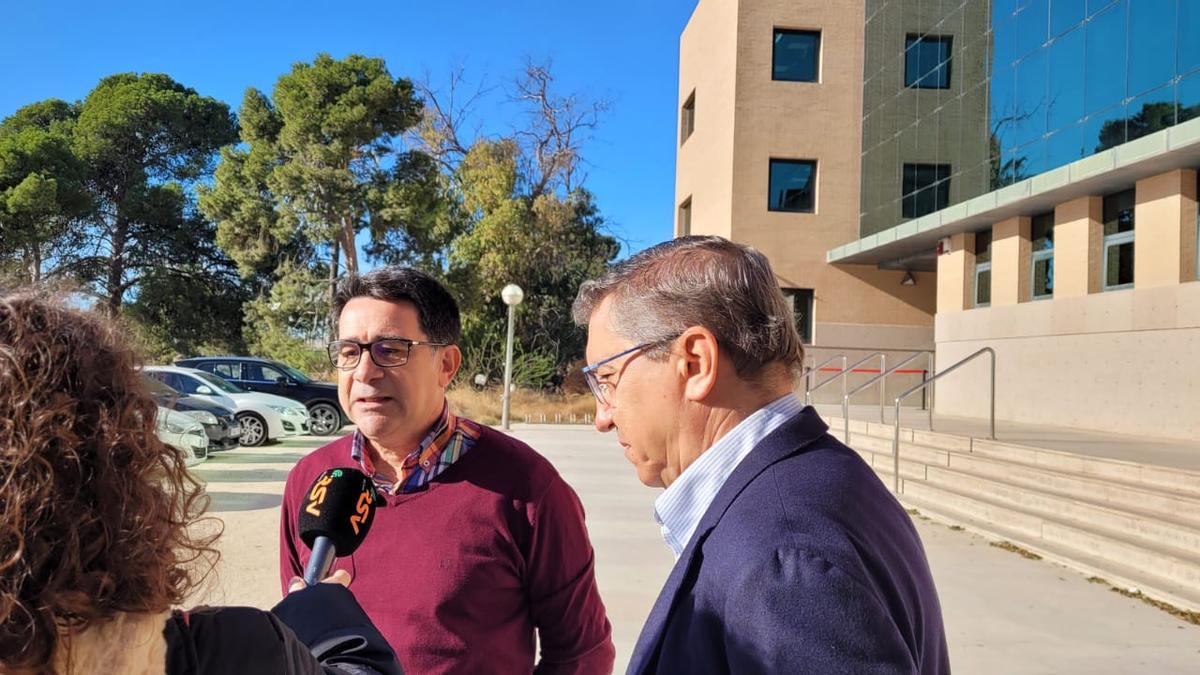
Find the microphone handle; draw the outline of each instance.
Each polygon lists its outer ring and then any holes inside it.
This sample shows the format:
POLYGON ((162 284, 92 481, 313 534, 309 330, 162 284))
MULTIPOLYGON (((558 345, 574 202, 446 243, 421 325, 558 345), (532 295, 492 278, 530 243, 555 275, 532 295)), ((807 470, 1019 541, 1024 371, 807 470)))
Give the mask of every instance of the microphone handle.
POLYGON ((335 554, 335 549, 332 539, 326 536, 317 536, 308 563, 305 569, 304 578, 306 585, 312 586, 318 583, 326 577, 332 565, 335 554))

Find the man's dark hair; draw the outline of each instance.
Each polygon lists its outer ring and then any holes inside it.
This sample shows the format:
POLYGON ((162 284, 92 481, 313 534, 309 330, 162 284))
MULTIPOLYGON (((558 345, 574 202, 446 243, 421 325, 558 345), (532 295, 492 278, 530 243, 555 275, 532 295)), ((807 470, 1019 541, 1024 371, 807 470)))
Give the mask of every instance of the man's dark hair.
POLYGON ((375 269, 363 275, 348 275, 339 282, 333 301, 332 318, 335 330, 344 307, 353 298, 364 297, 393 302, 409 302, 414 305, 418 313, 420 327, 430 341, 457 344, 461 338, 461 320, 458 306, 452 295, 433 277, 416 269, 390 266, 375 269))

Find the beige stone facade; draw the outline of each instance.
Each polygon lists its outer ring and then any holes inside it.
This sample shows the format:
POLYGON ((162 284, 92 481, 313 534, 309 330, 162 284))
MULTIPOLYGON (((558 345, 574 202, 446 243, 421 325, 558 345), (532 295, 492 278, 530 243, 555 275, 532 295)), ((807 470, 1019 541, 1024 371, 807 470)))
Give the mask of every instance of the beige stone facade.
MULTIPOLYGON (((1193 439, 1200 433, 1200 282, 1197 278, 1197 171, 1185 167, 1129 180, 1134 187, 1134 288, 1103 291, 1103 196, 1086 194, 1057 205, 1054 210, 1054 291, 1051 299, 1033 300, 1029 288, 1030 239, 1027 216, 1012 217, 993 225, 991 306, 975 308, 971 288, 974 265, 971 232, 953 235, 951 250, 938 258, 937 363, 947 366, 983 347, 993 347, 997 356, 997 417, 1014 421, 1193 439)), ((939 414, 978 416, 986 415, 987 362, 982 359, 937 386, 936 409, 939 414)))
MULTIPOLYGON (((836 245, 858 237, 861 196, 862 94, 864 7, 862 1, 826 2, 810 0, 701 0, 680 39, 679 100, 682 138, 683 104, 694 99, 694 129, 678 149, 675 206, 689 205, 690 234, 718 234, 757 247, 769 256, 782 288, 813 290, 813 344, 824 345, 902 348, 932 348, 936 277, 934 273, 913 271, 914 285, 902 285, 905 269, 880 269, 873 265, 827 265, 824 252, 836 245), (816 161, 816 198, 813 213, 774 212, 767 209, 770 159, 799 159, 816 161), (820 31, 819 75, 815 83, 772 80, 773 34, 776 28, 820 31)), ((684 210, 677 208, 676 235, 680 234, 684 210)))
MULTIPOLYGON (((804 7, 815 16, 862 16, 863 101, 858 229, 834 240, 824 259, 841 271, 936 266, 935 341, 938 370, 943 371, 987 346, 996 352, 996 417, 1018 423, 1061 425, 1139 435, 1193 438, 1200 433, 1200 224, 1196 170, 1200 165, 1200 100, 1176 83, 1200 81, 1200 63, 1164 60, 1152 83, 1114 54, 1128 54, 1194 31, 1188 24, 1122 22, 1140 8, 1136 5, 1074 4, 1076 14, 1055 13, 1054 4, 1000 4, 978 0, 883 0, 862 6, 804 7), (1161 94, 1132 96, 1158 87, 1161 94), (1112 51, 1089 47, 1111 43, 1112 51)), ((952 416, 983 417, 988 409, 989 363, 985 357, 937 383, 935 411, 952 416)), ((762 122, 747 133, 761 133, 762 122)))

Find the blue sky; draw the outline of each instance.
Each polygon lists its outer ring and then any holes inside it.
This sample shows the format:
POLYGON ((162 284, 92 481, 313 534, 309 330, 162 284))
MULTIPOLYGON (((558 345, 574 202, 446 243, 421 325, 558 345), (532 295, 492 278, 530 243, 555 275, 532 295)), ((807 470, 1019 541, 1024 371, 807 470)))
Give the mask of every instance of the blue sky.
MULTIPOLYGON (((560 93, 576 92, 611 100, 613 105, 584 154, 590 164, 587 185, 595 194, 612 232, 627 242, 626 255, 672 236, 677 87, 678 38, 697 0, 609 0, 605 2, 569 2, 537 0, 409 2, 274 2, 214 0, 208 3, 124 1, 48 2, 5 0, 5 17, 0 28, 0 119, 28 103, 52 97, 74 100, 82 98, 101 77, 118 72, 163 72, 195 90, 228 102, 235 110, 249 85, 269 92, 276 78, 298 61, 308 61, 323 50, 338 58, 353 52, 385 58, 393 75, 417 78, 428 70, 434 83, 444 82, 453 63, 464 63, 470 76, 503 85, 519 72, 527 57, 537 60, 552 59, 560 93)), ((484 130, 502 132, 508 127, 507 111, 498 107, 484 130)))

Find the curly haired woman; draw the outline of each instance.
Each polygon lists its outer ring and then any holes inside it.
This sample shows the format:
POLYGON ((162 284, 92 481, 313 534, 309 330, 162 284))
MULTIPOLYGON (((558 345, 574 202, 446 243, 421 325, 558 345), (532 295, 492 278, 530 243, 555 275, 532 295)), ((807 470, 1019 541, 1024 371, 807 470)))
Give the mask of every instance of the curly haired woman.
POLYGON ((79 673, 400 673, 393 653, 344 587, 345 579, 292 593, 270 613, 248 608, 206 608, 184 613, 173 609, 202 582, 216 561, 215 534, 201 535, 192 527, 208 505, 201 486, 186 472, 182 455, 155 436, 156 405, 138 379, 136 355, 109 321, 38 292, 0 293, 0 673, 75 675, 79 673))

